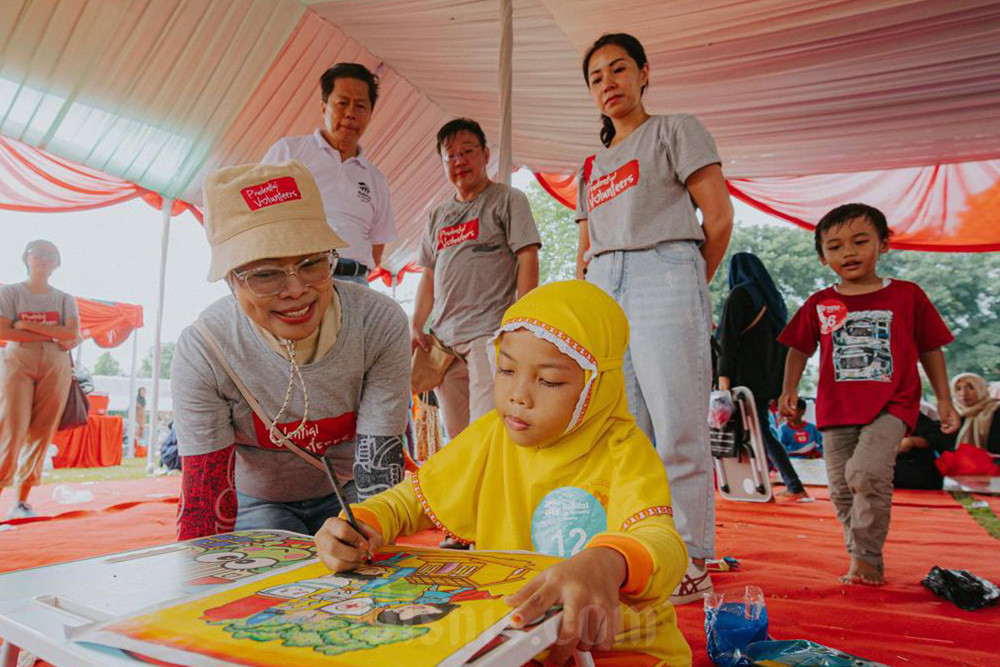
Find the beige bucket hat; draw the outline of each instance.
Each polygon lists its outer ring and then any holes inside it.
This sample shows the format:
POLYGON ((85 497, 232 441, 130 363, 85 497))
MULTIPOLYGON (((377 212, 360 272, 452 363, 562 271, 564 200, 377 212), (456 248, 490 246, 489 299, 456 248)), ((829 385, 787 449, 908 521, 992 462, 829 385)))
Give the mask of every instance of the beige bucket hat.
POLYGON ((232 269, 260 259, 299 256, 344 247, 348 245, 328 226, 318 188, 308 169, 297 160, 279 164, 252 164, 229 167, 211 173, 204 182, 205 230, 211 249, 211 262, 208 280, 214 282, 224 278, 232 269))

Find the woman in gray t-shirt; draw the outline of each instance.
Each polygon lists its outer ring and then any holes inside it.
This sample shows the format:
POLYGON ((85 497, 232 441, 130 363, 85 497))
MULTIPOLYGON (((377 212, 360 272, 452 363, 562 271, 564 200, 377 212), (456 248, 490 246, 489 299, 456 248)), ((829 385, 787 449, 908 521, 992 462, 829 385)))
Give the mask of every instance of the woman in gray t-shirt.
POLYGON ((725 253, 731 232, 733 213, 714 140, 695 117, 682 114, 655 116, 646 112, 641 98, 649 81, 649 66, 641 43, 629 34, 604 34, 588 51, 583 62, 583 75, 602 117, 601 149, 585 161, 579 180, 577 216, 580 226, 579 274, 614 296, 628 315, 632 337, 624 368, 630 406, 637 420, 655 444, 668 472, 677 527, 686 543, 692 562, 672 598, 675 604, 699 600, 713 588, 703 562, 714 555, 714 495, 706 413, 711 380, 709 338, 712 324, 707 284, 725 253), (702 210, 701 224, 695 212, 702 210))
POLYGON ((31 488, 40 482, 45 451, 57 428, 67 399, 71 378, 71 364, 69 352, 79 341, 79 318, 75 298, 48 285, 49 278, 60 263, 59 251, 50 241, 38 240, 28 244, 22 257, 29 274, 25 282, 0 287, 0 339, 7 343, 0 366, 0 489, 13 485, 18 487, 18 498, 7 514, 8 519, 35 516, 27 502, 31 488))

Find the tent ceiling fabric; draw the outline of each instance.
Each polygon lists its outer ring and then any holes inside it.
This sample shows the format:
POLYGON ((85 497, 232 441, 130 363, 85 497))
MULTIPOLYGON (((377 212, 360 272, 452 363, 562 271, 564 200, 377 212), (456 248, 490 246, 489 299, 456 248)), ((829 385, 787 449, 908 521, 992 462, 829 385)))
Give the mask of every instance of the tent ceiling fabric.
MULTIPOLYGON (((717 138, 728 177, 794 176, 920 166, 1000 157, 1000 3, 993 0, 869 0, 853 2, 818 2, 814 0, 635 0, 629 3, 610 3, 605 0, 520 0, 514 3, 514 162, 540 172, 574 172, 598 143, 599 119, 582 77, 581 55, 603 31, 627 31, 643 41, 652 69, 645 105, 654 113, 686 112, 698 115, 717 138)), ((449 113, 481 119, 489 136, 498 136, 497 59, 497 1, 411 0, 312 2, 311 8, 367 47, 449 113)))
POLYGON ((219 149, 219 139, 238 115, 306 9, 295 0, 124 0, 4 0, 0 5, 0 133, 173 198, 182 197, 219 149))
MULTIPOLYGON (((432 142, 443 121, 458 115, 479 119, 494 145, 498 145, 498 0, 348 0, 304 3, 294 0, 4 0, 0 5, 0 133, 173 198, 197 202, 203 174, 222 165, 256 161, 278 136, 309 133, 319 122, 318 75, 335 60, 356 60, 380 70, 384 88, 362 146, 388 177, 401 236, 389 259, 395 270, 411 259, 428 210, 449 192, 432 142)), ((596 0, 514 0, 513 158, 536 171, 571 173, 597 145, 599 120, 580 72, 580 55, 602 31, 631 31, 645 43, 653 72, 646 105, 654 113, 696 113, 716 136, 729 178, 756 179, 917 167, 1000 158, 1000 3, 995 0, 859 0, 855 2, 800 0, 636 0, 627 4, 596 0)))

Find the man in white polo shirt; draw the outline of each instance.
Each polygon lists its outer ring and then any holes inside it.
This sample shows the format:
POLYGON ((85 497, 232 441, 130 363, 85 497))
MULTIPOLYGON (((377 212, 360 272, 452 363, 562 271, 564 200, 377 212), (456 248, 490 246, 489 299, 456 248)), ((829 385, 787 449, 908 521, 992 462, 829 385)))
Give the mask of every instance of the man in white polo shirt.
POLYGON ((385 244, 396 239, 396 224, 392 213, 387 179, 382 172, 363 155, 359 142, 369 122, 378 95, 378 78, 363 65, 355 63, 338 63, 321 75, 322 114, 323 126, 310 135, 281 138, 269 149, 261 161, 265 163, 280 163, 295 159, 302 162, 312 174, 319 188, 328 224, 349 246, 341 250, 339 262, 335 270, 335 278, 367 285, 367 274, 380 264, 385 244))

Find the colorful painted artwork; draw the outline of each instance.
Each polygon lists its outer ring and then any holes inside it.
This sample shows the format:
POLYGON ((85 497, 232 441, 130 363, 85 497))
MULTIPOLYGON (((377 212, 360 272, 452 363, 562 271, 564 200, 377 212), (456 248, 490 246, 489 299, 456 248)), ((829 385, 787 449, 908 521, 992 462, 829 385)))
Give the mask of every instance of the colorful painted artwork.
POLYGON ((283 531, 243 531, 196 539, 187 543, 192 560, 187 566, 188 585, 199 586, 225 584, 316 558, 316 550, 313 538, 283 531))
POLYGON ((304 664, 321 666, 378 665, 461 665, 504 628, 511 609, 502 600, 559 559, 530 553, 487 552, 388 547, 379 552, 372 563, 350 572, 332 573, 318 561, 264 575, 188 601, 158 607, 142 613, 97 625, 76 639, 134 651, 153 658, 191 667, 234 665, 264 667, 304 664))

